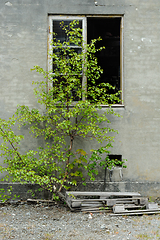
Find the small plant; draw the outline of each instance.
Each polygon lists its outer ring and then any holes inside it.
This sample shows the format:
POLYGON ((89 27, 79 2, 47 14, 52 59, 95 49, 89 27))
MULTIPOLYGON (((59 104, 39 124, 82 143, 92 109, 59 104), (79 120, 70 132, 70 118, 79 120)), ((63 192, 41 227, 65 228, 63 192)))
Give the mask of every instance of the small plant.
POLYGON ((4 156, 4 161, 8 167, 1 166, 0 170, 8 173, 3 179, 14 182, 39 184, 41 188, 46 189, 52 193, 52 198, 57 199, 60 192, 64 189, 68 189, 73 185, 77 185, 77 180, 81 180, 85 186, 84 172, 86 172, 92 181, 93 181, 98 173, 98 167, 107 167, 111 168, 116 164, 116 160, 109 160, 108 156, 114 138, 113 134, 118 132, 112 128, 108 115, 113 115, 120 116, 113 111, 111 105, 120 101, 119 96, 119 92, 111 94, 110 90, 115 88, 109 84, 104 82, 97 84, 96 80, 98 79, 103 71, 99 66, 95 54, 103 49, 103 47, 96 49, 96 43, 102 39, 94 39, 88 44, 83 41, 82 34, 82 29, 78 27, 78 21, 72 21, 67 27, 62 21, 61 26, 66 36, 66 40, 63 43, 56 39, 56 33, 53 34, 52 49, 49 54, 53 68, 51 71, 46 71, 37 65, 32 69, 43 75, 45 80, 34 82, 36 86, 34 90, 35 95, 39 104, 44 106, 44 112, 34 108, 32 110, 27 106, 19 106, 14 116, 7 121, 0 118, 0 135, 4 142, 0 146, 1 156, 4 156), (21 152, 20 145, 25 136, 16 134, 13 130, 13 125, 18 125, 20 129, 27 125, 32 137, 44 139, 43 144, 36 149, 30 149, 24 153, 21 152), (91 147, 91 144, 98 147, 94 149, 82 149, 81 145, 88 142, 91 147), (69 46, 76 46, 81 50, 77 52, 69 46), (82 84, 82 74, 87 78, 86 82, 82 84), (48 82, 49 87, 46 91, 46 78, 48 82), (109 106, 102 110, 103 104, 109 106))
POLYGON ((153 238, 147 235, 149 234, 139 234, 135 237, 138 239, 143 239, 148 240, 146 239, 151 239, 153 238))
MULTIPOLYGON (((12 186, 8 186, 10 187, 7 187, 6 191, 4 188, 0 188, 0 201, 3 202, 7 202, 11 197, 12 191, 12 186)), ((15 194, 13 198, 12 196, 12 198, 14 201, 17 197, 18 198, 20 197, 15 194)))
POLYGON ((43 239, 46 240, 52 240, 54 236, 53 234, 47 233, 45 234, 43 239))
POLYGON ((69 194, 67 195, 71 198, 76 199, 76 198, 73 194, 69 194))
POLYGON ((148 201, 150 202, 154 202, 154 198, 151 196, 149 196, 148 201))
POLYGON ((99 207, 99 210, 109 210, 111 208, 107 207, 99 207))
POLYGON ((1 202, 5 202, 9 200, 11 198, 11 194, 12 188, 10 185, 10 188, 9 186, 5 192, 5 189, 1 188, 0 189, 0 200, 1 202))

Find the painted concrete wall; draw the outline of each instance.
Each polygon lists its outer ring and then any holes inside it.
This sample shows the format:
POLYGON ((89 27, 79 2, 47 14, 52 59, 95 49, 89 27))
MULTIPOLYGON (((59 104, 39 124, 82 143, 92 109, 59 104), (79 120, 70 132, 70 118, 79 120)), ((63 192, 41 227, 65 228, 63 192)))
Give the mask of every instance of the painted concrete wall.
MULTIPOLYGON (((115 111, 121 114, 123 118, 112 118, 113 125, 119 132, 115 139, 114 147, 111 152, 114 154, 122 154, 123 158, 128 159, 127 164, 127 169, 123 170, 123 181, 160 182, 159 178, 160 166, 160 72, 160 0, 136 0, 132 1, 128 0, 91 0, 12 0, 1 0, 0 3, 0 118, 7 118, 13 114, 18 104, 25 104, 32 107, 37 105, 32 89, 32 80, 39 80, 43 77, 29 70, 35 65, 39 65, 47 70, 47 47, 48 25, 48 14, 103 15, 110 15, 119 14, 124 16, 123 37, 124 41, 123 46, 123 62, 124 66, 123 77, 123 87, 124 105, 115 109, 115 111)), ((27 140, 24 145, 29 146, 27 140)))

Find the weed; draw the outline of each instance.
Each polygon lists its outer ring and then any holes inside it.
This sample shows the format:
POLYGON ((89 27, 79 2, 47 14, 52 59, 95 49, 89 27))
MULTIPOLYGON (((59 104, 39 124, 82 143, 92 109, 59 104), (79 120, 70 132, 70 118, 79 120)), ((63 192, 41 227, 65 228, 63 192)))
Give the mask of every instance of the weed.
POLYGON ((146 239, 144 240, 153 239, 147 235, 149 234, 139 234, 135 237, 138 239, 146 239))

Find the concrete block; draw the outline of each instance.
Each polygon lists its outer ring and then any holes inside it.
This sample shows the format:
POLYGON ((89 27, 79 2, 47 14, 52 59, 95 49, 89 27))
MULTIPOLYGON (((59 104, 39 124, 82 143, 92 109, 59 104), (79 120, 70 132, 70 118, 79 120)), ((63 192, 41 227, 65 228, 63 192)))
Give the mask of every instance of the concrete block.
POLYGON ((140 198, 138 202, 140 205, 147 205, 148 203, 148 199, 146 198, 140 198))
POLYGON ((123 180, 123 176, 122 169, 121 167, 115 167, 111 170, 108 169, 107 173, 108 171, 108 177, 111 182, 119 182, 123 180))
POLYGON ((75 201, 77 202, 73 202, 71 203, 71 207, 75 208, 73 207, 77 208, 75 207, 81 207, 81 201, 75 201))
POLYGON ((149 203, 146 205, 146 209, 155 210, 153 209, 158 209, 158 203, 149 203))
POLYGON ((112 199, 110 199, 105 202, 107 202, 107 206, 114 206, 116 204, 116 200, 112 199))
POLYGON ((122 204, 116 204, 118 205, 114 205, 113 208, 113 212, 116 213, 124 212, 125 210, 124 205, 122 204))

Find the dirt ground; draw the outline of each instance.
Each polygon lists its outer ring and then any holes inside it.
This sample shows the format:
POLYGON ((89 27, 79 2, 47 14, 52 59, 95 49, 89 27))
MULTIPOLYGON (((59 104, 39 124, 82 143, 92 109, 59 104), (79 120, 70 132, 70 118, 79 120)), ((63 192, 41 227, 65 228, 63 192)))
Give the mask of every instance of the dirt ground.
POLYGON ((37 239, 46 240, 54 239, 59 240, 88 240, 101 239, 105 240, 118 239, 122 240, 133 239, 160 239, 160 215, 126 216, 112 217, 107 213, 99 212, 101 213, 85 213, 83 212, 73 213, 66 207, 59 205, 50 206, 37 204, 35 205, 29 205, 26 203, 22 203, 18 205, 6 205, 0 207, 0 238, 5 240, 9 239, 24 240, 39 240, 37 239))

